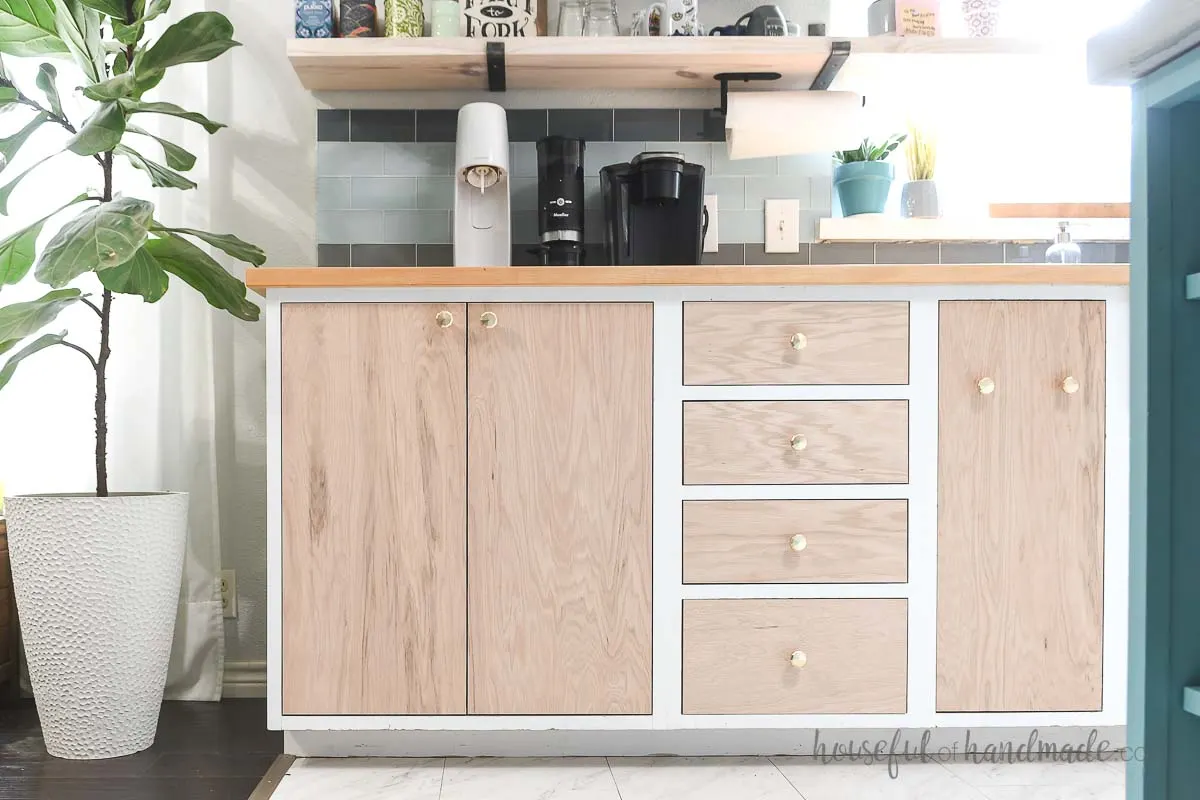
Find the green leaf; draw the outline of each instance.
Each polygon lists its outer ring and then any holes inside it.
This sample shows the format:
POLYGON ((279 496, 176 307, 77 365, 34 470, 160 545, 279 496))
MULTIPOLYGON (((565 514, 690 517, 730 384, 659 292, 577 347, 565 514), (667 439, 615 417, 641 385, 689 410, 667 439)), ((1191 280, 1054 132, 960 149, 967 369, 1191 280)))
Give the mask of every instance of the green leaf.
POLYGON ((33 57, 43 55, 64 54, 68 52, 67 46, 60 37, 55 22, 55 5, 53 0, 0 0, 0 52, 20 57, 33 57))
POLYGON ((129 260, 145 241, 153 210, 153 204, 139 199, 122 197, 86 210, 68 223, 47 243, 37 264, 35 276, 40 282, 55 287, 62 287, 81 274, 115 267, 129 260))
POLYGON ((60 117, 64 116, 60 97, 56 86, 57 72, 56 68, 50 63, 41 63, 36 80, 36 85, 45 95, 52 111, 60 117))
POLYGON ((106 55, 100 33, 100 16, 96 11, 81 4, 80 0, 55 0, 55 19, 58 32, 78 65, 92 82, 99 82, 105 74, 105 65, 106 55))
POLYGON ((83 4, 113 18, 114 22, 118 20, 124 21, 126 12, 124 0, 80 0, 83 4))
POLYGON ((197 247, 173 234, 166 237, 147 241, 145 247, 164 270, 183 280, 202 294, 210 305, 229 312, 238 318, 248 321, 258 321, 260 313, 259 307, 246 298, 246 288, 243 282, 228 273, 213 259, 197 247))
POLYGON ((152 223, 151 230, 155 232, 169 232, 189 235, 201 240, 232 257, 257 267, 265 263, 266 259, 265 253, 255 245, 250 244, 231 234, 218 234, 187 228, 165 228, 152 223))
POLYGON ((147 303, 154 303, 163 297, 168 287, 169 279, 167 274, 143 245, 131 259, 120 265, 99 271, 97 276, 104 287, 116 293, 140 295, 147 303))
POLYGON ((150 21, 167 12, 171 5, 171 0, 151 0, 148 7, 140 16, 146 21, 150 21))
POLYGON ((23 279, 36 259, 36 241, 46 221, 42 220, 12 235, 0 243, 0 285, 12 285, 23 279))
POLYGON ((79 155, 93 155, 113 149, 119 144, 126 128, 126 116, 119 103, 112 101, 103 104, 88 119, 80 130, 67 142, 67 149, 79 155))
POLYGON ((125 99, 119 101, 122 108, 131 114, 140 113, 152 113, 163 114, 178 117, 201 125, 208 133, 214 134, 226 125, 215 122, 196 112, 190 112, 174 104, 165 102, 145 102, 125 99))
POLYGON ((10 181, 0 189, 0 215, 8 215, 7 205, 12 193, 21 181, 39 166, 55 156, 59 153, 53 153, 41 159, 40 159, 10 181))
POLYGON ((23 339, 37 332, 52 322, 63 310, 79 301, 83 295, 78 289, 71 288, 52 291, 35 300, 0 307, 0 346, 23 339))
POLYGON ((44 217, 0 242, 0 286, 16 284, 23 279, 36 260, 36 241, 47 221, 68 207, 86 199, 87 194, 82 194, 44 217))
POLYGON ((184 176, 176 172, 148 159, 140 153, 125 145, 118 145, 114 151, 127 158, 134 167, 146 172, 149 176, 153 186, 160 188, 172 188, 184 190, 196 188, 197 184, 184 176))
POLYGON ((129 64, 126 52, 122 50, 115 57, 112 69, 114 75, 122 75, 128 72, 129 64))
POLYGON ((127 132, 142 135, 156 140, 163 148, 167 166, 173 169, 187 171, 194 167, 196 160, 196 156, 185 149, 169 141, 150 133, 136 125, 127 125, 127 132))
MULTIPOLYGON (((0 139, 0 153, 5 163, 11 163, 16 154, 35 130, 51 118, 40 111, 36 116, 19 131, 11 136, 0 139)), ((4 169, 4 164, 0 164, 0 171, 4 169)))
POLYGON ((128 72, 123 72, 110 79, 82 88, 84 96, 96 101, 105 102, 115 101, 129 96, 136 91, 135 75, 128 72))
POLYGON ((136 54, 133 67, 135 72, 161 71, 178 64, 209 61, 240 44, 232 39, 234 27, 224 15, 213 11, 192 13, 168 27, 153 46, 136 54))
POLYGON ((139 21, 131 25, 127 25, 120 21, 113 20, 113 28, 114 38, 119 42, 128 46, 136 45, 141 39, 145 30, 145 26, 143 22, 139 21))
POLYGON ((5 85, 0 85, 0 104, 7 105, 16 102, 19 96, 19 92, 14 87, 5 85))
POLYGON ((59 344, 65 339, 67 332, 63 331, 57 334, 47 334, 35 340, 11 356, 3 368, 0 368, 0 389, 7 385, 11 380, 19 363, 24 359, 31 355, 45 349, 59 344))

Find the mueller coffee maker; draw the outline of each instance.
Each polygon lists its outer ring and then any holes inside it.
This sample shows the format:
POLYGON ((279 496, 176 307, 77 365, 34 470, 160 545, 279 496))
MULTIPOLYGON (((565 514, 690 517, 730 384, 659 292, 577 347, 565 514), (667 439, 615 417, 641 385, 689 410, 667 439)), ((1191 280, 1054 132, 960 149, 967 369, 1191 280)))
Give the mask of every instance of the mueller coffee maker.
POLYGON ((538 194, 540 249, 541 263, 545 265, 576 266, 582 264, 584 232, 584 161, 585 143, 582 139, 558 136, 549 136, 537 142, 538 168, 538 194))
POLYGON ((672 152, 643 152, 627 163, 611 165, 601 169, 601 190, 604 215, 605 260, 610 265, 692 265, 700 263, 704 236, 707 225, 704 206, 704 167, 686 162, 681 154, 672 152))

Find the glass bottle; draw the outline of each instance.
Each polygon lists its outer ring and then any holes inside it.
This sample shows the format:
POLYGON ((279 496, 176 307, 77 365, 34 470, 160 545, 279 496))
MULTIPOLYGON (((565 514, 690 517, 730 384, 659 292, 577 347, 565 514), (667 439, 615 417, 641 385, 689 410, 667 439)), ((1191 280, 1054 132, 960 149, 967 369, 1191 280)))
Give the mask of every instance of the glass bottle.
POLYGON ((1063 220, 1059 225, 1059 230, 1054 244, 1049 247, 1046 254, 1046 263, 1065 264, 1082 264, 1082 254, 1080 246, 1073 242, 1069 230, 1069 223, 1063 220))
POLYGON ((608 36, 621 36, 616 5, 616 0, 589 0, 586 4, 586 10, 582 35, 591 37, 608 36))

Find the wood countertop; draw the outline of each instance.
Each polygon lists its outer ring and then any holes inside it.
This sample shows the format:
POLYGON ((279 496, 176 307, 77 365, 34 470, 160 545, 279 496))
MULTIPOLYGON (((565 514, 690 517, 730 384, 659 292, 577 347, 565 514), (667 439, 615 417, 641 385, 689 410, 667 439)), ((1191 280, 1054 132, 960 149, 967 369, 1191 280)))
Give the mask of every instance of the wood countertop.
POLYGON ((246 286, 262 295, 271 289, 298 288, 489 287, 687 286, 892 285, 1128 285, 1129 265, 985 265, 688 266, 584 267, 537 267, 267 268, 247 269, 246 286))

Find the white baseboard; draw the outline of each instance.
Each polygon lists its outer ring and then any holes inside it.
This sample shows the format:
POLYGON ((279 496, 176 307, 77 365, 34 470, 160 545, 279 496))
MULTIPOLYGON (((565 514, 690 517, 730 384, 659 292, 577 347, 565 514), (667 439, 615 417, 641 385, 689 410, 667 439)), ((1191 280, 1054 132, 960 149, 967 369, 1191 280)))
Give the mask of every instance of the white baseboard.
POLYGON ((265 698, 267 694, 267 666, 266 661, 226 661, 222 694, 223 698, 265 698))

